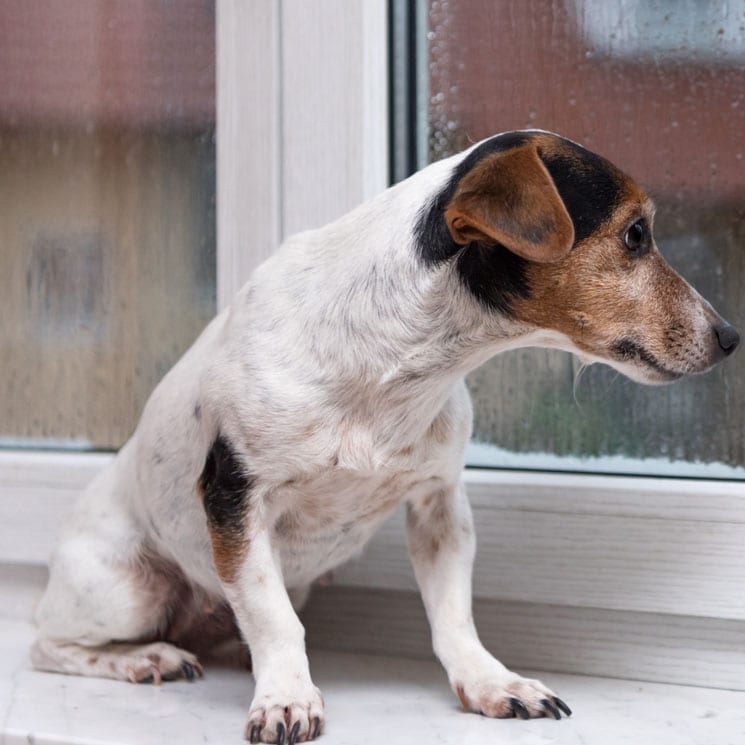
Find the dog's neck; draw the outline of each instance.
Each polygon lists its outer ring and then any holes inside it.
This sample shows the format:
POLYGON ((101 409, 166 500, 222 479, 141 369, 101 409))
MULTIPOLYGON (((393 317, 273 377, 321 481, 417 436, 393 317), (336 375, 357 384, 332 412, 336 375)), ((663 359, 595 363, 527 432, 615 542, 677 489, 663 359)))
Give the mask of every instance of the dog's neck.
POLYGON ((341 402, 345 407, 374 412, 384 411, 394 419, 423 419, 436 414, 447 399, 454 384, 492 356, 505 350, 538 344, 536 331, 480 306, 458 279, 454 260, 426 266, 415 251, 413 225, 422 206, 445 182, 460 156, 433 165, 324 228, 289 239, 276 255, 258 269, 245 291, 260 301, 251 304, 256 314, 246 328, 262 324, 268 328, 268 353, 276 357, 277 369, 297 366, 297 376, 327 390, 325 398, 341 402), (401 225, 410 226, 401 234, 401 225))
POLYGON ((455 166, 464 158, 463 154, 435 163, 368 202, 340 220, 314 233, 318 246, 318 260, 308 257, 307 236, 300 242, 306 256, 313 264, 319 280, 312 294, 317 315, 334 328, 346 350, 356 352, 348 373, 355 379, 388 387, 397 381, 428 380, 431 386, 434 379, 457 380, 499 352, 534 343, 535 330, 492 309, 485 309, 463 283, 456 270, 457 256, 432 266, 423 261, 416 243, 415 226, 422 210, 446 184, 455 166))

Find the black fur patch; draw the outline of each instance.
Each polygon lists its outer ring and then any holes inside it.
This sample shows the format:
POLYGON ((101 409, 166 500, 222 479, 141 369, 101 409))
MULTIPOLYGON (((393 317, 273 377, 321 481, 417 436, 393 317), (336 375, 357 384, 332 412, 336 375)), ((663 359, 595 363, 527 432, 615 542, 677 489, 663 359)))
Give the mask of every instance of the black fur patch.
POLYGON ((202 491, 204 507, 210 528, 221 533, 241 533, 248 500, 253 482, 252 476, 247 473, 230 444, 224 437, 218 435, 208 454, 199 482, 202 491))
POLYGON ((626 338, 622 338, 612 346, 612 350, 617 359, 624 361, 633 361, 640 360, 657 371, 665 375, 675 375, 661 364, 657 358, 640 344, 632 339, 626 338))
POLYGON ((564 140, 561 145, 566 149, 566 153, 539 154, 554 182, 574 225, 576 244, 596 232, 600 225, 609 220, 614 210, 620 203, 623 197, 621 172, 607 160, 568 140, 564 140))
POLYGON ((472 151, 455 169, 447 184, 420 213, 414 228, 415 241, 422 260, 428 265, 435 265, 458 256, 457 270, 462 282, 483 305, 509 315, 512 298, 529 296, 529 289, 525 270, 528 263, 500 245, 475 242, 462 246, 454 242, 446 223, 444 214, 456 191, 460 180, 482 160, 492 154, 518 147, 531 139, 531 133, 512 132, 490 138, 472 151))
POLYGON ((482 304, 505 315, 510 315, 512 299, 519 297, 529 297, 530 291, 526 273, 527 261, 513 253, 500 244, 488 244, 476 241, 467 245, 466 249, 459 254, 457 260, 457 269, 461 280, 482 304))

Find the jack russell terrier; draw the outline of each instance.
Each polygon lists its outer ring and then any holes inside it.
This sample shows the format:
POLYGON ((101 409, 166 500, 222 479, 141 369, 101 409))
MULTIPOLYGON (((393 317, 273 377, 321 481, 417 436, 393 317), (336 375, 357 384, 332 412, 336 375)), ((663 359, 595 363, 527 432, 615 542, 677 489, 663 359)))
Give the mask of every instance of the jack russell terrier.
POLYGON ((49 585, 36 613, 39 635, 31 654, 37 669, 152 683, 202 674, 194 650, 239 629, 251 655, 256 684, 244 736, 252 742, 290 743, 315 739, 324 729, 324 702, 310 675, 302 625, 296 613, 314 580, 359 552, 385 519, 402 504, 406 506, 409 551, 430 624, 434 650, 464 708, 493 717, 562 717, 570 708, 542 683, 511 673, 481 645, 471 615, 471 576, 476 544, 469 502, 459 482, 473 415, 463 376, 499 352, 529 345, 570 350, 587 362, 605 362, 638 382, 657 384, 704 371, 736 350, 739 334, 661 258, 652 235, 654 206, 642 188, 608 161, 557 135, 534 130, 500 134, 426 168, 329 225, 291 237, 255 272, 228 308, 218 315, 152 393, 134 435, 82 496, 51 562, 49 585))

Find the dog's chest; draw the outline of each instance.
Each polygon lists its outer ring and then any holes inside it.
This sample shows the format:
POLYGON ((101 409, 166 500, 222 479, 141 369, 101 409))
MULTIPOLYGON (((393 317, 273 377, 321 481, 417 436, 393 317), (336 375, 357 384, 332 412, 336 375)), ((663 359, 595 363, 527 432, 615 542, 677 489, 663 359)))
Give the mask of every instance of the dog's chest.
POLYGON ((290 587, 304 585, 359 553, 383 522, 402 502, 418 494, 436 490, 441 484, 441 480, 425 472, 407 471, 390 471, 369 475, 337 468, 327 473, 286 485, 277 492, 278 515, 274 523, 273 542, 279 549, 285 582, 290 587))

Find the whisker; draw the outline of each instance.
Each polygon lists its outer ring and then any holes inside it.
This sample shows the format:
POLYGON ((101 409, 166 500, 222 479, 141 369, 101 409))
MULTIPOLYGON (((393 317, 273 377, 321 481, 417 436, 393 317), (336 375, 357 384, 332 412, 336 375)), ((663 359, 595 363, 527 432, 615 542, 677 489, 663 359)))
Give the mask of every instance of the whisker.
POLYGON ((577 392, 580 381, 585 370, 589 367, 589 363, 582 363, 578 368, 575 373, 573 381, 573 386, 572 390, 573 398, 576 406, 580 409, 583 408, 577 396, 577 392))

